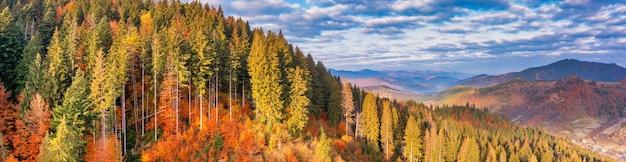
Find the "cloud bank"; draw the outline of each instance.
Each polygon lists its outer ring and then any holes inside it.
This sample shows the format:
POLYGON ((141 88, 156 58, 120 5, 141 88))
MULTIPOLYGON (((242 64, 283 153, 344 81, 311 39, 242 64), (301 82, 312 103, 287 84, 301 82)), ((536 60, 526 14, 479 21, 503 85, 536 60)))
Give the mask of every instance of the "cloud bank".
POLYGON ((240 16, 249 21, 252 27, 262 27, 273 31, 282 30, 290 41, 305 51, 324 61, 327 67, 353 70, 366 68, 391 70, 408 69, 444 69, 475 73, 496 74, 544 64, 567 58, 618 64, 626 67, 626 0, 574 0, 552 1, 524 0, 338 0, 201 0, 201 2, 223 7, 226 14, 240 16))

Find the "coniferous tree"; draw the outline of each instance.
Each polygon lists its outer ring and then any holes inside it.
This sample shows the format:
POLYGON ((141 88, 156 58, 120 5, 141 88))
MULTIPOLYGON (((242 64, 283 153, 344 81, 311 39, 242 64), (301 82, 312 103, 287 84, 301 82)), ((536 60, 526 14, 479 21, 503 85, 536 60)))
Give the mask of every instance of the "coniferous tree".
POLYGON ((256 116, 260 123, 266 124, 271 129, 275 124, 279 124, 283 117, 282 109, 283 103, 281 96, 283 90, 282 85, 279 84, 281 77, 281 73, 279 70, 279 59, 277 53, 268 53, 268 44, 267 44, 262 30, 258 29, 254 31, 253 41, 248 59, 248 63, 256 66, 250 66, 249 70, 252 93, 252 96, 255 102, 257 110, 255 110, 256 116))
POLYGON ((353 97, 352 88, 350 84, 351 83, 345 82, 342 87, 342 91, 341 92, 342 96, 342 100, 341 104, 343 111, 345 121, 346 125, 346 135, 350 136, 350 134, 354 134, 354 132, 352 128, 355 123, 354 116, 355 118, 355 107, 353 101, 353 97))
POLYGON ((306 69, 301 69, 300 67, 296 67, 294 73, 290 75, 291 84, 290 93, 290 102, 287 110, 289 118, 287 121, 287 126, 292 136, 297 136, 302 130, 306 125, 308 118, 308 113, 307 108, 310 102, 310 101, 305 94, 308 89, 308 74, 306 69))
POLYGON ((466 137, 461 146, 457 157, 457 161, 462 162, 471 162, 480 161, 480 151, 479 146, 476 142, 476 140, 472 137, 466 137))
POLYGON ((330 162, 332 161, 331 156, 331 142, 329 138, 328 140, 326 133, 325 133, 323 128, 320 128, 320 135, 318 143, 315 150, 315 154, 318 159, 325 162, 330 162))
POLYGON ((418 121, 418 119, 413 115, 409 115, 411 116, 407 119, 407 123, 406 127, 404 131, 404 143, 405 147, 403 153, 404 157, 406 157, 408 161, 422 161, 423 153, 423 146, 422 142, 423 142, 421 134, 422 130, 420 123, 422 121, 418 121))
POLYGON ((66 117, 61 117, 60 122, 56 128, 57 132, 52 138, 50 135, 46 135, 46 137, 41 147, 40 161, 58 161, 75 162, 82 161, 81 150, 82 152, 81 145, 84 145, 84 143, 81 139, 79 131, 76 130, 77 123, 72 123, 67 120, 66 117))
POLYGON ((391 158, 392 155, 393 157, 393 129, 392 131, 393 126, 392 111, 393 107, 392 107, 390 102, 388 101, 383 101, 380 132, 380 142, 383 147, 383 152, 384 150, 387 159, 391 158))
POLYGON ((67 121, 75 124, 74 130, 78 132, 80 136, 84 135, 83 131, 86 129, 85 126, 89 125, 90 121, 94 119, 94 113, 92 110, 92 103, 89 97, 89 91, 88 86, 89 84, 86 79, 83 71, 79 70, 74 77, 72 85, 66 90, 65 97, 61 105, 58 106, 53 109, 52 114, 53 119, 51 120, 50 127, 52 128, 52 132, 56 132, 56 129, 61 122, 61 120, 65 115, 67 121))
POLYGON ((378 110, 376 102, 376 99, 373 94, 369 93, 367 93, 363 104, 363 112, 364 132, 363 130, 364 135, 368 140, 368 142, 378 150, 379 149, 378 144, 380 132, 380 126, 379 119, 378 110))
POLYGON ((19 63, 22 58, 23 45, 25 44, 22 34, 24 34, 18 29, 20 29, 17 24, 17 16, 13 15, 10 10, 9 7, 5 7, 0 14, 0 71, 0 78, 4 83, 5 87, 9 90, 13 92, 18 92, 22 89, 19 83, 19 72, 17 68, 19 63))
POLYGON ((44 85, 44 89, 43 97, 48 101, 51 106, 55 106, 60 104, 65 90, 67 86, 69 86, 68 82, 71 81, 70 76, 71 68, 70 70, 71 65, 69 65, 69 58, 65 55, 64 48, 61 36, 60 30, 56 30, 53 35, 51 41, 50 46, 48 46, 48 52, 47 56, 48 60, 48 70, 45 74, 45 80, 48 82, 44 85))

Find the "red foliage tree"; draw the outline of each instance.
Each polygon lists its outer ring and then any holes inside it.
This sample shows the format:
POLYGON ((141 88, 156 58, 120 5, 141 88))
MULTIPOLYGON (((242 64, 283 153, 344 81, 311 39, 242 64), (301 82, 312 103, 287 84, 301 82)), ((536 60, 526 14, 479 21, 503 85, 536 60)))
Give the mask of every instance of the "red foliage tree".
POLYGON ((3 135, 4 139, 4 144, 8 146, 12 151, 15 145, 13 141, 17 137, 16 128, 16 123, 19 119, 19 112, 18 114, 19 107, 9 100, 9 98, 11 95, 2 84, 0 81, 0 131, 3 135))
POLYGON ((43 140, 49 128, 50 121, 51 117, 51 112, 47 104, 40 95, 37 93, 33 95, 33 98, 30 103, 30 110, 26 110, 23 119, 19 119, 16 121, 17 135, 13 139, 14 150, 14 154, 17 158, 28 161, 36 161, 39 154, 39 147, 43 140))

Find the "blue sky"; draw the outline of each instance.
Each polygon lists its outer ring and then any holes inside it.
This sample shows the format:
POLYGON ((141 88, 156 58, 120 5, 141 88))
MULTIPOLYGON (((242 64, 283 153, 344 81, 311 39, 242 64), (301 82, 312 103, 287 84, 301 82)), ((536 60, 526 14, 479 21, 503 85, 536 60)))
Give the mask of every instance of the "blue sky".
POLYGON ((290 43, 298 46, 306 53, 310 53, 317 59, 322 60, 328 68, 352 70, 366 69, 389 70, 451 70, 477 74, 498 74, 543 65, 567 58, 606 63, 616 63, 621 66, 626 66, 626 0, 575 0, 553 1, 523 0, 283 0, 199 0, 202 2, 222 6, 226 14, 242 17, 250 22, 251 26, 276 31, 282 29, 290 43))

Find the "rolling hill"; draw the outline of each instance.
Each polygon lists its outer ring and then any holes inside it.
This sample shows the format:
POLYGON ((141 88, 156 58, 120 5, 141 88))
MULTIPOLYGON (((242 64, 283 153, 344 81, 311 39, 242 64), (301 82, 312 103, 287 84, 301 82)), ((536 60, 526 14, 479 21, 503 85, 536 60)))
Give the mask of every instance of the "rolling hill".
POLYGON ((607 82, 616 82, 626 77, 626 68, 619 66, 616 64, 610 64, 591 62, 581 61, 573 59, 564 59, 544 66, 529 68, 519 72, 513 72, 500 75, 479 75, 453 83, 452 85, 465 85, 475 87, 482 87, 499 84, 515 78, 521 78, 525 80, 557 80, 569 75, 576 75, 586 80, 591 80, 607 82))
MULTIPOLYGON (((604 151, 616 158, 624 160, 626 153, 626 79, 619 82, 601 82, 585 80, 581 77, 571 75, 559 80, 541 81, 529 81, 519 78, 496 85, 482 88, 456 87, 450 90, 442 92, 439 104, 462 105, 473 102, 478 108, 485 108, 492 112, 500 113, 507 116, 515 122, 528 127, 540 127, 555 135, 569 137, 583 146, 604 151)), ((610 80, 616 78, 600 74, 592 75, 590 74, 586 77, 602 80, 610 80)), ((548 71, 547 68, 532 68, 526 71, 548 71)), ((562 65, 562 63, 572 62, 571 59, 564 62, 558 62, 550 66, 562 65)), ((552 73, 551 77, 565 73, 565 72, 552 73)), ((610 66, 597 66, 598 70, 610 66)), ((520 72, 520 74, 530 74, 531 72, 520 72)), ((601 65, 595 64, 583 63, 589 65, 601 65)), ((544 79, 550 78, 545 74, 544 79)))

